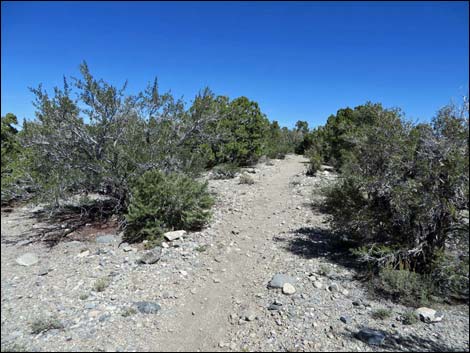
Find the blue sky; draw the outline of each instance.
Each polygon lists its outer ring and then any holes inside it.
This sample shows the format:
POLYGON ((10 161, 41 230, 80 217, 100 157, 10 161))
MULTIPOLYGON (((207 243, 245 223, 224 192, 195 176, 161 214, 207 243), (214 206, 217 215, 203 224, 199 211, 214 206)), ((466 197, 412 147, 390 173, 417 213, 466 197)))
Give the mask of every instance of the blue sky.
POLYGON ((410 120, 428 121, 440 107, 468 93, 469 59, 469 2, 220 2, 5 2, 1 3, 1 115, 12 112, 21 119, 34 117, 33 97, 28 88, 42 83, 50 91, 53 86, 61 84, 63 75, 78 76, 79 63, 86 60, 93 74, 114 84, 119 84, 129 79, 129 93, 136 93, 157 75, 162 90, 170 90, 189 103, 200 89, 208 85, 215 93, 233 98, 244 95, 257 102, 271 120, 278 120, 281 125, 292 127, 297 120, 307 120, 311 126, 323 125, 329 115, 346 106, 354 107, 367 101, 381 102, 387 107, 401 107, 410 120))

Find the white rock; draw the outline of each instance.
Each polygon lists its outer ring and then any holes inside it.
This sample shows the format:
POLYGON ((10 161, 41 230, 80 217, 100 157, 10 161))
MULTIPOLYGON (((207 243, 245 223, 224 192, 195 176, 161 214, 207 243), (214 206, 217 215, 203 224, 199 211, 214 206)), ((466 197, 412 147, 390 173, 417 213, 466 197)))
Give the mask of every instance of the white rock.
POLYGON ((314 281, 313 284, 314 287, 318 289, 321 289, 323 285, 322 284, 320 281, 314 281))
POLYGON ((296 291, 295 287, 291 284, 289 283, 285 283, 282 290, 284 294, 290 295, 295 293, 296 291))
POLYGON ((168 241, 173 241, 178 239, 186 235, 186 231, 184 230, 180 230, 178 231, 174 231, 165 233, 164 236, 168 241))
POLYGON ((442 312, 437 312, 436 310, 429 308, 425 307, 421 307, 417 309, 416 309, 414 313, 417 318, 424 322, 429 323, 438 322, 442 320, 444 316, 442 312))
POLYGON ((26 266, 31 266, 39 262, 39 259, 36 254, 32 253, 26 253, 16 259, 16 261, 19 265, 26 266))

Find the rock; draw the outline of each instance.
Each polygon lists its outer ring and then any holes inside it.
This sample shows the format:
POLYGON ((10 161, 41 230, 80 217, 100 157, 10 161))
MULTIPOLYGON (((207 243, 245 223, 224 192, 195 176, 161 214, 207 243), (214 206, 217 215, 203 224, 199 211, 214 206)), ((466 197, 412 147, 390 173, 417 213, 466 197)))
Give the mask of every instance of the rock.
POLYGON ((163 248, 169 248, 169 244, 165 242, 161 242, 163 243, 161 244, 163 248))
POLYGON ((362 329, 357 333, 356 334, 356 338, 357 338, 366 343, 370 345, 381 345, 385 339, 385 335, 383 333, 379 331, 366 328, 363 329, 362 329))
POLYGON ((16 262, 20 265, 29 267, 30 266, 37 264, 39 261, 39 259, 36 254, 32 253, 25 253, 16 259, 16 262))
POLYGON ((282 292, 287 295, 291 295, 295 293, 296 291, 295 287, 291 284, 289 283, 285 283, 282 289, 282 292))
POLYGON ((314 287, 318 289, 321 289, 323 285, 320 281, 314 281, 313 284, 314 287))
POLYGON ((442 312, 437 312, 436 310, 425 307, 421 307, 417 309, 416 309, 414 313, 417 318, 426 323, 431 323, 438 322, 442 320, 444 315, 442 312))
POLYGON ((106 313, 102 315, 98 318, 99 323, 100 322, 103 322, 107 320, 107 319, 111 317, 111 314, 107 313, 106 313))
POLYGON ((78 254, 76 257, 79 258, 87 257, 90 253, 90 252, 91 251, 87 250, 85 251, 84 251, 78 254))
POLYGON ((96 304, 92 303, 86 303, 84 307, 86 309, 94 309, 96 306, 96 304))
POLYGON ((213 278, 213 282, 216 283, 220 283, 221 281, 221 280, 217 278, 213 278))
POLYGON ((331 291, 329 292, 338 292, 340 289, 338 284, 334 283, 333 283, 327 288, 331 291))
POLYGON ((38 273, 38 276, 44 276, 48 274, 50 270, 51 269, 45 268, 41 269, 38 273))
POLYGON ((180 230, 176 231, 168 232, 164 233, 164 237, 169 241, 173 241, 178 239, 186 235, 186 231, 184 230, 180 230))
POLYGON ((251 312, 249 313, 248 313, 244 315, 244 319, 247 321, 253 321, 257 318, 256 314, 255 314, 251 312))
POLYGON ((358 301, 353 301, 352 304, 354 306, 359 306, 357 307, 361 306, 361 303, 358 301))
POLYGON ((282 308, 282 304, 273 303, 268 306, 268 310, 277 311, 281 310, 282 308))
POLYGON ((102 235, 97 237, 95 241, 96 241, 96 243, 104 244, 116 242, 117 240, 116 236, 109 234, 105 235, 102 235))
POLYGON ((276 274, 276 276, 275 274, 269 283, 268 282, 268 287, 275 288, 283 288, 284 284, 288 283, 290 284, 295 283, 295 279, 287 275, 283 274, 276 274))
POLYGON ((123 243, 122 242, 121 247, 124 252, 129 252, 133 250, 133 248, 127 243, 123 243))
POLYGON ((161 310, 161 306, 157 303, 149 302, 145 301, 142 301, 134 303, 137 308, 139 311, 140 312, 146 314, 154 314, 161 310))
POLYGON ((147 251, 141 258, 137 260, 137 263, 149 264, 153 264, 159 261, 161 257, 162 253, 162 248, 157 246, 151 250, 147 251))
POLYGON ((348 324, 352 321, 351 320, 348 316, 341 316, 340 319, 343 323, 348 324))

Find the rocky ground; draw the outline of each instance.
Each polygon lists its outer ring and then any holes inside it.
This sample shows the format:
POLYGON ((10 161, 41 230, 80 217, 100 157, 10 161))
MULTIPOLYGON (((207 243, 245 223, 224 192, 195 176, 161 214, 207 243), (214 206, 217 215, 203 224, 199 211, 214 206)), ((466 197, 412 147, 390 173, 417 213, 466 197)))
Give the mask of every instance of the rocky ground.
POLYGON ((406 325, 399 318, 411 309, 367 294, 367 284, 356 279, 356 273, 339 251, 329 241, 328 225, 323 214, 311 209, 311 202, 319 197, 318 189, 335 178, 326 170, 315 177, 306 177, 303 157, 287 156, 286 160, 278 160, 249 169, 255 184, 239 184, 239 178, 224 180, 210 180, 209 185, 217 199, 212 224, 202 231, 187 234, 180 238, 166 243, 164 248, 152 254, 157 262, 151 264, 137 263, 147 252, 140 246, 120 244, 119 233, 111 226, 81 234, 70 234, 70 239, 50 248, 43 244, 25 241, 42 226, 33 215, 34 207, 24 207, 1 213, 1 334, 2 350, 61 351, 469 351, 469 306, 442 306, 435 308, 445 314, 441 322, 406 325), (381 345, 368 344, 359 339, 356 333, 365 328, 371 329, 381 345), (286 275, 284 288, 272 288, 267 286, 276 274, 286 275), (374 318, 373 312, 386 308, 391 315, 384 319, 374 318))

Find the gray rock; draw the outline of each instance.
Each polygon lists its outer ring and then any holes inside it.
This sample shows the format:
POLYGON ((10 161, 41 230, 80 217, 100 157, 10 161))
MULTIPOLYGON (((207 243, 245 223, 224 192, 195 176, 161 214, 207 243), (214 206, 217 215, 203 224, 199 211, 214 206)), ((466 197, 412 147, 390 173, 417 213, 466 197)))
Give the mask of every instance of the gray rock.
POLYGON ((100 322, 103 322, 107 320, 107 319, 111 317, 111 314, 107 313, 106 313, 102 315, 98 318, 99 323, 100 322))
POLYGON ((49 268, 44 268, 42 269, 38 272, 38 276, 44 276, 48 274, 50 270, 49 268))
POLYGON ((146 264, 153 264, 159 261, 161 257, 162 253, 162 248, 160 247, 156 247, 151 250, 147 251, 142 257, 137 260, 137 263, 146 264))
POLYGON ((173 241, 178 239, 182 237, 186 234, 186 231, 184 230, 180 230, 176 231, 168 232, 164 233, 164 237, 169 241, 173 241))
POLYGON ((37 264, 39 261, 39 259, 36 254, 32 253, 25 253, 16 259, 16 261, 19 265, 26 266, 31 266, 37 264))
POLYGON ((291 284, 295 283, 295 279, 287 275, 283 274, 275 274, 269 283, 268 286, 272 288, 283 288, 283 286, 287 283, 291 284))
POLYGON ((385 338, 385 335, 381 332, 379 331, 366 328, 362 328, 357 334, 356 332, 356 338, 370 345, 380 345, 384 342, 385 338))
POLYGON ((145 301, 142 301, 134 303, 137 308, 141 313, 148 314, 154 314, 161 310, 161 306, 157 303, 149 302, 145 301))
POLYGON ((282 304, 273 303, 268 306, 268 310, 270 310, 277 311, 282 309, 282 304))
POLYGON ((338 292, 339 290, 340 289, 338 284, 334 283, 333 283, 327 288, 332 292, 338 292))
POLYGON ((96 243, 104 244, 116 242, 117 240, 116 236, 114 235, 108 234, 106 235, 102 235, 97 237, 95 241, 96 241, 96 243))
POLYGON ((340 319, 343 323, 348 324, 352 321, 351 320, 350 317, 346 316, 341 316, 340 319))
POLYGON ((414 313, 417 318, 426 323, 432 323, 441 321, 443 318, 444 314, 441 312, 436 311, 436 310, 425 307, 421 307, 417 309, 416 309, 414 313))

